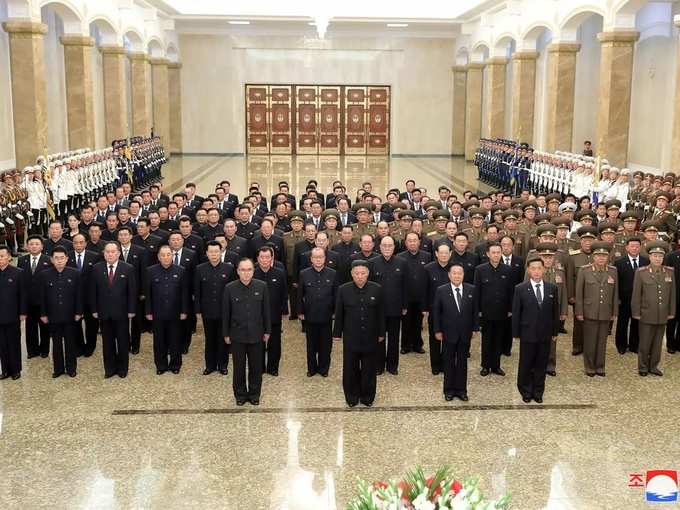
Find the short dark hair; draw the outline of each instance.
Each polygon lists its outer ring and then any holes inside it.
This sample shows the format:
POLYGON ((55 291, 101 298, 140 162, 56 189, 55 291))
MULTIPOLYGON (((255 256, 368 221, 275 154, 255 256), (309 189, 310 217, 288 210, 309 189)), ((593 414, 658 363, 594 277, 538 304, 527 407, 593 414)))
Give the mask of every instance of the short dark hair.
POLYGON ((68 255, 67 249, 62 246, 56 246, 53 248, 52 255, 53 255, 57 253, 63 253, 64 255, 68 255))

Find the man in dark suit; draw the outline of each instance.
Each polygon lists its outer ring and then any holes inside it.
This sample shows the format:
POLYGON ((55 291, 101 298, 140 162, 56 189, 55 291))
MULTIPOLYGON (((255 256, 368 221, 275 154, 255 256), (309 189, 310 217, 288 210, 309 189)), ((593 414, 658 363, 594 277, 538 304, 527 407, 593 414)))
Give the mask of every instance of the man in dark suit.
POLYGON ((343 390, 348 407, 355 407, 359 401, 367 407, 371 407, 375 398, 377 380, 376 365, 376 352, 380 343, 384 341, 385 331, 385 318, 380 286, 376 283, 368 281, 369 275, 369 261, 357 260, 352 263, 351 274, 351 281, 338 288, 333 336, 336 341, 343 339, 343 390))
POLYGON ((75 377, 77 368, 77 353, 75 329, 75 324, 82 317, 83 301, 82 288, 80 282, 80 275, 76 269, 67 267, 68 257, 66 249, 62 246, 56 246, 53 251, 52 258, 52 266, 41 273, 39 277, 40 283, 41 308, 40 317, 42 322, 49 325, 50 333, 53 343, 53 361, 54 371, 52 377, 57 378, 66 372, 71 377, 75 377))
MULTIPOLYGON (((512 288, 524 281, 525 267, 525 262, 523 258, 514 254, 515 245, 514 240, 511 236, 505 235, 498 240, 501 246, 502 258, 502 263, 509 266, 511 270, 511 284, 512 288)), ((506 356, 511 356, 513 338, 509 327, 505 329, 502 347, 502 353, 506 356)))
POLYGON ((130 320, 137 314, 138 286, 135 267, 121 260, 120 246, 115 242, 108 242, 104 249, 104 261, 95 265, 89 276, 89 299, 94 318, 101 321, 102 327, 103 358, 105 374, 107 379, 117 375, 121 378, 127 377, 130 346, 130 320))
POLYGON ((193 233, 191 220, 188 217, 184 216, 179 219, 179 230, 184 240, 182 245, 195 253, 197 258, 197 263, 200 262, 205 261, 205 247, 204 249, 205 242, 203 238, 193 233))
POLYGON ((55 246, 61 246, 65 248, 68 253, 72 248, 72 243, 70 240, 63 237, 63 228, 61 222, 57 220, 54 220, 49 223, 48 236, 44 243, 44 248, 43 250, 46 255, 51 256, 55 246))
POLYGON ((1 380, 10 377, 14 380, 19 379, 21 375, 21 334, 20 327, 21 321, 26 319, 28 307, 28 291, 25 281, 25 271, 11 265, 11 251, 9 247, 1 244, 0 249, 0 363, 2 367, 1 380))
POLYGON ((145 324, 144 311, 143 279, 150 264, 149 259, 152 255, 143 247, 138 245, 132 244, 133 236, 132 230, 123 226, 118 233, 118 240, 120 247, 120 260, 128 264, 132 265, 135 270, 135 276, 137 284, 138 294, 136 298, 137 304, 135 315, 131 320, 130 347, 130 353, 135 354, 139 353, 141 338, 141 334, 143 330, 149 330, 149 326, 145 324))
MULTIPOLYGON (((178 265, 184 268, 186 273, 185 276, 189 289, 190 295, 194 295, 191 286, 193 282, 193 272, 198 262, 196 253, 184 247, 184 239, 180 232, 176 231, 171 233, 168 239, 169 246, 172 250, 173 260, 173 264, 178 265)), ((182 322, 182 329, 181 342, 183 354, 187 354, 192 338, 196 323, 196 317, 191 307, 188 313, 187 320, 182 322)))
MULTIPOLYGON (((627 238, 625 246, 626 255, 617 259, 614 263, 618 276, 618 285, 619 311, 615 335, 616 346, 619 353, 624 354, 628 351, 637 353, 639 341, 639 321, 631 317, 631 302, 635 272, 641 267, 647 266, 650 262, 648 258, 640 254, 641 240, 636 237, 627 238)), ((674 338, 675 320, 670 320, 667 325, 667 343, 674 338), (669 329, 672 334, 668 334, 669 329)), ((667 257, 665 264, 673 266, 671 262, 667 257)))
POLYGON ((442 352, 442 361, 444 373, 443 389, 446 401, 450 401, 457 397, 464 401, 468 401, 467 386, 467 361, 471 338, 479 329, 478 299, 475 286, 464 282, 465 269, 459 264, 452 264, 448 270, 448 274, 450 285, 442 285, 437 289, 432 311, 434 332, 436 340, 443 343, 442 352))
POLYGON ((248 259, 242 259, 237 266, 238 280, 230 283, 224 288, 222 307, 223 336, 226 343, 231 345, 233 360, 233 389, 237 406, 243 406, 247 400, 253 405, 259 405, 261 393, 263 349, 271 334, 271 311, 267 284, 254 278, 254 263, 248 259), (246 383, 246 370, 249 376, 246 383))
POLYGON ((158 375, 163 375, 169 368, 175 375, 180 372, 182 361, 182 351, 181 340, 182 322, 186 320, 190 305, 190 288, 191 282, 186 280, 185 269, 179 265, 173 264, 173 252, 169 246, 165 245, 160 248, 158 255, 159 263, 148 268, 144 284, 145 308, 146 318, 152 323, 154 350, 154 358, 158 375))
POLYGON ((281 261, 285 261, 285 251, 283 239, 274 233, 274 225, 272 220, 265 218, 262 222, 259 231, 255 232, 253 236, 248 242, 248 246, 247 253, 250 258, 255 259, 259 250, 259 248, 267 244, 271 244, 274 250, 275 259, 281 261))
POLYGON ((476 289, 478 301, 477 307, 481 313, 482 327, 481 370, 480 375, 487 376, 490 372, 504 377, 504 372, 500 365, 504 334, 510 328, 511 322, 510 317, 514 287, 511 280, 511 267, 501 263, 501 246, 496 243, 490 243, 487 248, 487 255, 489 262, 477 266, 474 276, 474 285, 476 289))
POLYGON ((269 246, 261 246, 256 255, 257 263, 255 269, 254 278, 266 283, 269 293, 269 299, 271 311, 271 334, 265 348, 263 359, 263 368, 264 372, 277 377, 281 355, 282 316, 288 315, 288 292, 286 274, 285 269, 275 267, 274 250, 269 246))
POLYGON ((401 347, 400 354, 406 354, 410 352, 424 353, 422 335, 422 322, 427 303, 427 291, 428 277, 425 267, 431 260, 431 255, 420 249, 420 235, 415 232, 407 232, 405 240, 406 249, 397 256, 406 260, 407 283, 408 291, 407 312, 403 319, 401 347))
POLYGON ((545 385, 546 370, 550 352, 551 341, 556 339, 560 329, 558 288, 553 284, 542 280, 545 269, 542 259, 536 258, 529 262, 527 269, 530 279, 516 286, 514 292, 512 314, 512 336, 520 345, 519 365, 517 385, 524 402, 529 403, 532 399, 542 404, 545 385))
POLYGON ((226 285, 235 279, 235 268, 232 264, 222 262, 221 258, 222 254, 221 245, 215 239, 207 242, 206 251, 208 261, 198 266, 194 272, 193 281, 194 309, 196 316, 201 315, 204 328, 205 344, 205 368, 202 375, 208 375, 217 370, 224 375, 228 374, 229 346, 224 341, 222 327, 222 304, 223 292, 226 285))
MULTIPOLYGON (((81 234, 77 234, 72 238, 73 246, 73 251, 69 253, 68 266, 76 269, 80 273, 81 281, 83 288, 83 295, 87 296, 89 291, 90 276, 92 269, 101 259, 98 253, 86 250, 87 242, 86 237, 81 234)), ((76 325, 76 343, 79 351, 79 355, 87 357, 91 356, 96 347, 97 337, 99 330, 99 321, 93 317, 93 310, 89 301, 85 300, 83 304, 83 318, 76 325), (83 334, 83 322, 85 327, 85 330, 83 334)))
POLYGON ((332 318, 334 309, 337 286, 337 275, 336 271, 325 266, 326 253, 324 249, 316 247, 311 250, 311 259, 312 267, 305 269, 300 273, 298 283, 298 316, 304 323, 307 345, 307 376, 312 377, 318 373, 327 378, 330 366, 332 345, 332 318))
POLYGON ((246 257, 247 255, 247 239, 240 237, 237 233, 237 227, 234 219, 225 219, 223 227, 223 231, 225 235, 226 245, 226 250, 236 253, 239 258, 246 257))
POLYGON ((442 243, 435 252, 435 260, 424 267, 427 274, 427 299, 425 309, 428 313, 428 327, 430 354, 430 362, 433 375, 438 375, 442 370, 442 343, 435 338, 435 330, 433 322, 433 317, 431 313, 436 293, 439 286, 444 285, 449 281, 448 276, 448 272, 451 255, 448 245, 442 243))
POLYGON ((30 235, 26 243, 28 254, 19 258, 17 266, 24 271, 25 281, 28 297, 26 328, 26 346, 28 359, 38 356, 45 358, 50 354, 50 339, 48 326, 40 320, 41 290, 39 279, 40 273, 52 266, 51 259, 43 253, 43 238, 38 235, 30 235))

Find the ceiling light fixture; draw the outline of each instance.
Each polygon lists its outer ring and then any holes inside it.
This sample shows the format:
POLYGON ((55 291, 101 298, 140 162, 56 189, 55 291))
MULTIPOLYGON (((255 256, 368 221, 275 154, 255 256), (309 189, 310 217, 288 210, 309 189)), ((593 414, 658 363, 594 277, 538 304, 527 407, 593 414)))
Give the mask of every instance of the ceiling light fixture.
POLYGON ((250 21, 240 20, 232 20, 228 22, 228 23, 232 25, 250 25, 250 21))
POLYGON ((386 26, 392 28, 401 28, 408 27, 408 23, 387 23, 386 26))

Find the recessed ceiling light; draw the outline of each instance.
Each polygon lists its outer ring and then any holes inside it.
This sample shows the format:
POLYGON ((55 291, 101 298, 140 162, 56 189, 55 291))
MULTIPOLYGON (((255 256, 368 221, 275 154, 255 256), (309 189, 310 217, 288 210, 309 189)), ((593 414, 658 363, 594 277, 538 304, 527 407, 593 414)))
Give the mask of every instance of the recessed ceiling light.
POLYGON ((250 23, 250 21, 240 20, 232 20, 228 22, 228 23, 232 25, 249 25, 250 23))
POLYGON ((399 28, 408 27, 408 23, 386 23, 387 27, 394 28, 399 28))
POLYGON ((316 22, 308 22, 307 24, 310 26, 316 26, 316 22))

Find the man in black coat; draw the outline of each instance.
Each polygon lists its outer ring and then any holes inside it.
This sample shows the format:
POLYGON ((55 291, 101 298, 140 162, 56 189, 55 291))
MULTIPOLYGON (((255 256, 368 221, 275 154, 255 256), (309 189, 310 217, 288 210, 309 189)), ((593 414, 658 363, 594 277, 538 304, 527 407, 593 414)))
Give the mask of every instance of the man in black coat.
POLYGON ((41 292, 39 277, 40 273, 52 266, 51 259, 43 253, 43 239, 38 235, 30 235, 26 242, 28 253, 18 259, 17 267, 23 270, 28 297, 26 328, 26 338, 27 358, 30 359, 39 355, 45 359, 50 353, 50 339, 48 326, 40 320, 41 292))
POLYGON ((332 318, 335 307, 335 299, 337 288, 337 272, 325 266, 326 252, 321 248, 316 247, 311 252, 312 267, 305 269, 300 273, 298 283, 298 316, 304 323, 304 328, 306 335, 307 357, 307 376, 311 377, 319 373, 326 378, 330 367, 332 344, 332 318))
POLYGON ((155 235, 150 232, 150 224, 148 219, 142 217, 137 224, 137 234, 132 237, 132 244, 143 248, 148 252, 147 260, 148 266, 154 265, 158 263, 158 259, 157 257, 160 246, 164 243, 162 238, 155 235))
POLYGON ((477 307, 481 314, 482 337, 481 356, 481 367, 480 375, 487 376, 490 372, 504 377, 504 372, 500 365, 504 336, 511 326, 510 318, 514 289, 510 267, 501 263, 501 246, 497 243, 490 243, 487 247, 487 257, 489 262, 480 265, 476 268, 474 276, 474 284, 478 301, 477 307))
POLYGON ((150 330, 150 325, 146 324, 144 307, 143 284, 143 280, 146 274, 146 270, 149 265, 150 252, 141 246, 132 244, 133 236, 132 230, 123 226, 118 233, 118 240, 120 247, 120 260, 133 266, 137 283, 138 295, 136 298, 137 305, 135 316, 131 319, 130 348, 130 354, 138 354, 140 347, 142 330, 150 330))
POLYGON ((228 219, 224 221, 223 231, 224 231, 226 242, 226 250, 236 253, 239 259, 247 256, 247 241, 245 238, 237 236, 236 222, 232 219, 228 219))
POLYGON ((179 221, 179 230, 183 238, 183 245, 187 248, 195 253, 197 258, 197 264, 201 262, 205 261, 205 243, 203 238, 193 233, 191 220, 187 217, 182 217, 179 221))
POLYGON ((530 279, 516 286, 514 292, 512 314, 512 336, 520 344, 519 364, 517 385, 524 402, 529 403, 532 399, 542 404, 547 366, 550 351, 551 341, 556 339, 560 328, 558 288, 553 283, 543 282, 544 264, 541 258, 530 260, 527 269, 530 279))
MULTIPOLYGON (((619 299, 619 311, 615 335, 615 341, 618 352, 622 355, 629 351, 637 354, 639 339, 639 321, 631 317, 631 304, 634 276, 637 269, 649 265, 649 258, 640 254, 641 240, 635 236, 627 239, 625 246, 626 254, 615 261, 613 265, 617 268, 619 299)), ((667 321, 667 345, 672 345, 675 335, 675 319, 667 321)), ((667 255, 664 264, 674 267, 677 275, 680 269, 677 258, 672 254, 667 255)), ((680 250, 676 253, 680 254, 680 250)))
POLYGON ((53 266, 41 273, 39 277, 41 293, 41 321, 49 325, 50 333, 53 343, 53 363, 54 367, 53 378, 57 378, 65 373, 74 378, 77 374, 77 352, 75 326, 76 322, 82 317, 83 303, 82 287, 80 281, 80 275, 76 269, 67 267, 68 257, 66 249, 62 246, 57 246, 53 248, 52 261, 53 266))
MULTIPOLYGON (((168 244, 172 250, 173 264, 178 265, 184 268, 186 273, 185 278, 189 286, 190 295, 194 294, 191 287, 193 280, 193 272, 198 262, 197 254, 184 246, 184 239, 180 232, 174 230, 168 238, 168 244)), ((187 320, 182 322, 181 343, 183 354, 187 354, 192 338, 196 323, 196 317, 191 306, 188 315, 187 320)))
POLYGON ((159 263, 148 268, 144 283, 145 308, 146 318, 152 323, 154 358, 158 376, 170 369, 175 375, 180 372, 182 361, 181 333, 182 329, 182 322, 186 320, 190 305, 190 289, 191 281, 186 280, 186 271, 182 266, 173 264, 173 252, 169 246, 165 245, 159 249, 158 255, 159 263))
POLYGON ((468 235, 464 232, 455 233, 453 250, 451 252, 451 263, 461 264, 465 271, 465 283, 473 284, 474 280, 475 269, 479 262, 476 254, 468 250, 469 244, 469 240, 468 235))
POLYGON ((305 253, 310 252, 316 245, 316 239, 317 229, 311 222, 304 225, 304 239, 301 241, 295 244, 294 249, 292 278, 295 286, 297 286, 301 270, 300 263, 304 260, 303 256, 305 253))
MULTIPOLYGON (((501 246, 502 256, 501 262, 511 267, 511 280, 513 288, 524 281, 525 269, 525 262, 523 258, 513 254, 515 246, 514 240, 511 236, 505 235, 498 240, 501 246)), ((503 340, 502 353, 506 356, 511 356, 513 338, 509 328, 505 331, 503 340)))
POLYGON ((271 311, 271 334, 265 348, 263 359, 263 371, 273 376, 278 376, 279 365, 281 354, 282 316, 288 315, 288 291, 286 273, 284 269, 275 267, 274 250, 268 246, 261 246, 258 250, 254 278, 266 283, 269 293, 269 299, 271 311))
POLYGON ((0 249, 0 364, 2 368, 1 380, 10 377, 15 380, 20 378, 22 366, 21 361, 21 338, 20 323, 27 318, 28 302, 27 288, 24 278, 24 270, 10 265, 12 257, 10 248, 1 244, 0 249))
POLYGON ((397 255, 407 263, 407 283, 408 293, 407 312, 403 319, 402 329, 401 354, 406 354, 410 352, 424 353, 422 335, 422 322, 427 300, 427 273, 424 268, 431 260, 431 255, 427 252, 420 250, 420 235, 414 232, 408 232, 404 242, 406 250, 397 255))
POLYGON ((89 276, 89 299, 93 317, 101 321, 102 331, 103 356, 105 375, 107 379, 117 375, 121 378, 125 378, 128 372, 130 343, 130 320, 137 314, 138 288, 136 270, 134 266, 125 262, 120 259, 121 255, 119 245, 115 242, 108 242, 104 249, 104 261, 97 263, 92 270, 89 276))
POLYGON ((433 375, 439 375, 442 371, 442 343, 435 338, 435 331, 431 311, 434 304, 434 299, 438 288, 442 285, 448 284, 448 272, 451 254, 448 244, 440 244, 435 251, 435 260, 424 267, 427 274, 427 290, 425 310, 428 314, 428 325, 430 356, 431 371, 433 375))
POLYGON ((435 336, 436 340, 442 343, 442 361, 444 373, 443 391, 446 400, 450 401, 457 397, 464 401, 468 401, 467 386, 467 361, 471 338, 479 329, 478 301, 475 286, 464 282, 465 270, 460 264, 454 264, 449 267, 448 274, 450 285, 442 285, 437 289, 432 311, 435 336))
POLYGON ((404 259, 395 256, 395 241, 390 235, 382 238, 379 246, 380 255, 370 260, 370 280, 381 285, 381 291, 386 327, 386 341, 381 343, 377 352, 377 375, 382 374, 386 368, 391 375, 398 375, 399 351, 399 336, 402 317, 406 314, 408 301, 406 284, 407 280, 407 265, 404 259))
POLYGON ((48 230, 48 236, 45 240, 43 250, 46 255, 51 256, 54 248, 57 246, 61 246, 65 248, 68 253, 72 248, 72 243, 70 240, 63 237, 63 228, 61 222, 58 220, 54 220, 50 222, 48 230))
MULTIPOLYGON (((83 287, 83 295, 89 296, 89 280, 92 269, 101 259, 101 254, 87 250, 87 238, 82 234, 77 234, 72 238, 73 246, 73 251, 69 253, 68 266, 77 269, 81 276, 81 284, 83 287)), ((99 321, 93 317, 93 311, 87 299, 83 304, 83 317, 76 325, 76 343, 79 351, 79 355, 87 357, 91 356, 96 348, 97 337, 99 330, 99 321), (85 330, 83 334, 83 322, 85 327, 85 330)))
POLYGON ((271 219, 265 218, 262 222, 260 230, 255 233, 248 243, 248 256, 253 259, 257 258, 257 254, 260 247, 270 244, 274 250, 276 260, 285 261, 285 250, 283 238, 275 234, 274 233, 274 225, 271 219))
MULTIPOLYGON (((315 239, 314 243, 315 247, 322 248, 325 253, 325 266, 339 272, 342 265, 340 255, 336 252, 329 250, 329 241, 327 233, 322 231, 316 233, 315 239)), ((312 250, 310 250, 301 254, 298 263, 298 271, 302 271, 311 266, 311 256, 312 250)))
POLYGON ((224 288, 223 303, 223 335, 226 343, 231 345, 233 360, 233 389, 237 406, 243 406, 247 400, 253 405, 259 405, 261 392, 263 347, 269 339, 271 331, 271 312, 267 284, 254 278, 254 263, 248 259, 242 259, 237 266, 238 280, 230 283, 224 288), (246 368, 249 373, 246 383, 246 368))
POLYGON ((354 408, 360 400, 367 407, 371 407, 375 398, 377 380, 376 363, 376 352, 385 335, 385 318, 380 286, 376 283, 368 281, 369 275, 369 261, 358 260, 353 262, 351 272, 352 281, 342 285, 338 290, 337 300, 335 308, 335 322, 333 332, 333 338, 338 341, 343 338, 343 389, 347 405, 354 408))
POLYGON ((212 240, 207 242, 206 251, 208 261, 198 266, 194 272, 193 279, 194 309, 196 316, 201 315, 204 328, 205 344, 205 368, 202 375, 208 375, 217 370, 225 376, 228 372, 229 346, 224 342, 222 322, 222 299, 225 286, 235 279, 235 266, 221 261, 222 254, 219 242, 212 240))

